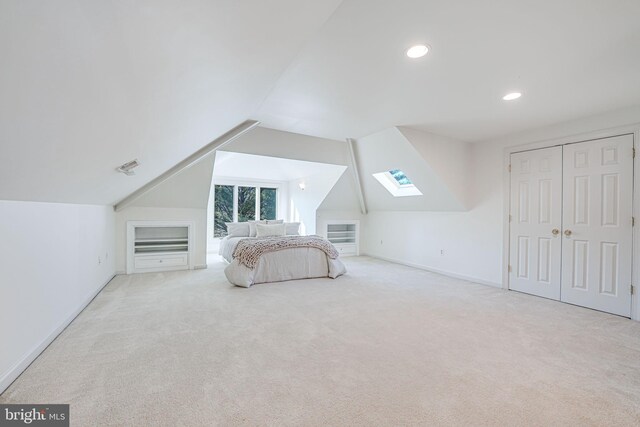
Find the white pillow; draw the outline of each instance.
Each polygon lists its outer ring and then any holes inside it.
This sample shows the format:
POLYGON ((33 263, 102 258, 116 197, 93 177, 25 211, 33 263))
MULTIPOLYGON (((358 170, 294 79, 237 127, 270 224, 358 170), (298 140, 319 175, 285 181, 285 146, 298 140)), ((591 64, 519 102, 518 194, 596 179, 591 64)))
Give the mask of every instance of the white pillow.
POLYGON ((249 237, 250 231, 249 224, 245 222, 241 223, 238 222, 234 223, 225 223, 227 228, 227 233, 228 237, 249 237))
POLYGON ((267 224, 267 221, 265 220, 261 221, 248 221, 249 227, 249 237, 256 237, 257 232, 256 231, 256 224, 267 224))
POLYGON ((285 235, 300 235, 299 230, 300 226, 300 222, 294 222, 290 223, 284 223, 285 227, 285 235))
POLYGON ((283 224, 284 222, 284 220, 280 219, 282 220, 266 220, 266 223, 269 224, 283 224))
POLYGON ((257 237, 276 236, 285 236, 285 224, 271 224, 269 225, 256 223, 255 225, 257 233, 257 237))

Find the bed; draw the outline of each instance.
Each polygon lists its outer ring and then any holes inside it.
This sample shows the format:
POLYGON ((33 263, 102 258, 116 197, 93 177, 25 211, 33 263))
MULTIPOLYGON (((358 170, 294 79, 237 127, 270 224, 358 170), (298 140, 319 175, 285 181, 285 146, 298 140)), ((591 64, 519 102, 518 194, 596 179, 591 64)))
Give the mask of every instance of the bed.
POLYGON ((346 272, 346 268, 337 255, 337 250, 334 255, 327 254, 331 250, 325 246, 329 245, 335 250, 329 242, 318 236, 270 236, 266 237, 224 237, 221 242, 219 253, 229 264, 224 271, 227 278, 234 285, 247 288, 254 284, 323 277, 336 278, 346 272), (236 249, 243 250, 251 250, 255 246, 280 246, 275 248, 267 249, 255 256, 254 263, 246 262, 236 249), (314 243, 310 246, 304 244, 310 241, 314 243))

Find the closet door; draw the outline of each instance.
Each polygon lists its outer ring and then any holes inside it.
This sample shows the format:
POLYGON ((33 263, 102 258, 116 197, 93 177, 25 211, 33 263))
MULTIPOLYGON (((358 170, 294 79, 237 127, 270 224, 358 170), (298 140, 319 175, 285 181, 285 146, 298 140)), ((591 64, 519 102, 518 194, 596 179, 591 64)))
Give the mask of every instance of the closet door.
POLYGON ((562 254, 563 264, 561 301, 629 317, 631 308, 632 230, 633 135, 615 137, 564 146, 563 177, 563 247, 562 254))
POLYGON ((562 147, 554 147, 543 149, 511 154, 510 237, 510 262, 509 285, 510 289, 557 300, 560 299, 561 259, 561 239, 560 234, 562 214, 562 147))

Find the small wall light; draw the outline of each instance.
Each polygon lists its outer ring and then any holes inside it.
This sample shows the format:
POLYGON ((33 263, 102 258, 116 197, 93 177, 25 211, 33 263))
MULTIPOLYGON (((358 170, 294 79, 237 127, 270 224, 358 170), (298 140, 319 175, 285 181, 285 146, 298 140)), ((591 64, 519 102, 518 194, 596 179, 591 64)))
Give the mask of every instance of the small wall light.
POLYGON ((300 190, 305 190, 306 187, 304 182, 300 182, 299 185, 300 190))

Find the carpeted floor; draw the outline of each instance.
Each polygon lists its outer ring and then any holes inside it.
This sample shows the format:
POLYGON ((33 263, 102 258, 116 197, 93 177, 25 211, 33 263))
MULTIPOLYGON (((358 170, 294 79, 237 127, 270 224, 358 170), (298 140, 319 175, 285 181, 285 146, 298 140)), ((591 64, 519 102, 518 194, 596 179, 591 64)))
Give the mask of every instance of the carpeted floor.
POLYGON ((117 277, 35 362, 0 398, 1 403, 71 403, 71 425, 252 425, 338 426, 439 425, 640 425, 640 323, 594 311, 513 292, 491 288, 369 258, 345 258, 349 274, 336 280, 320 279, 261 285, 248 289, 231 287, 224 278, 221 263, 212 264, 208 270, 117 277))

